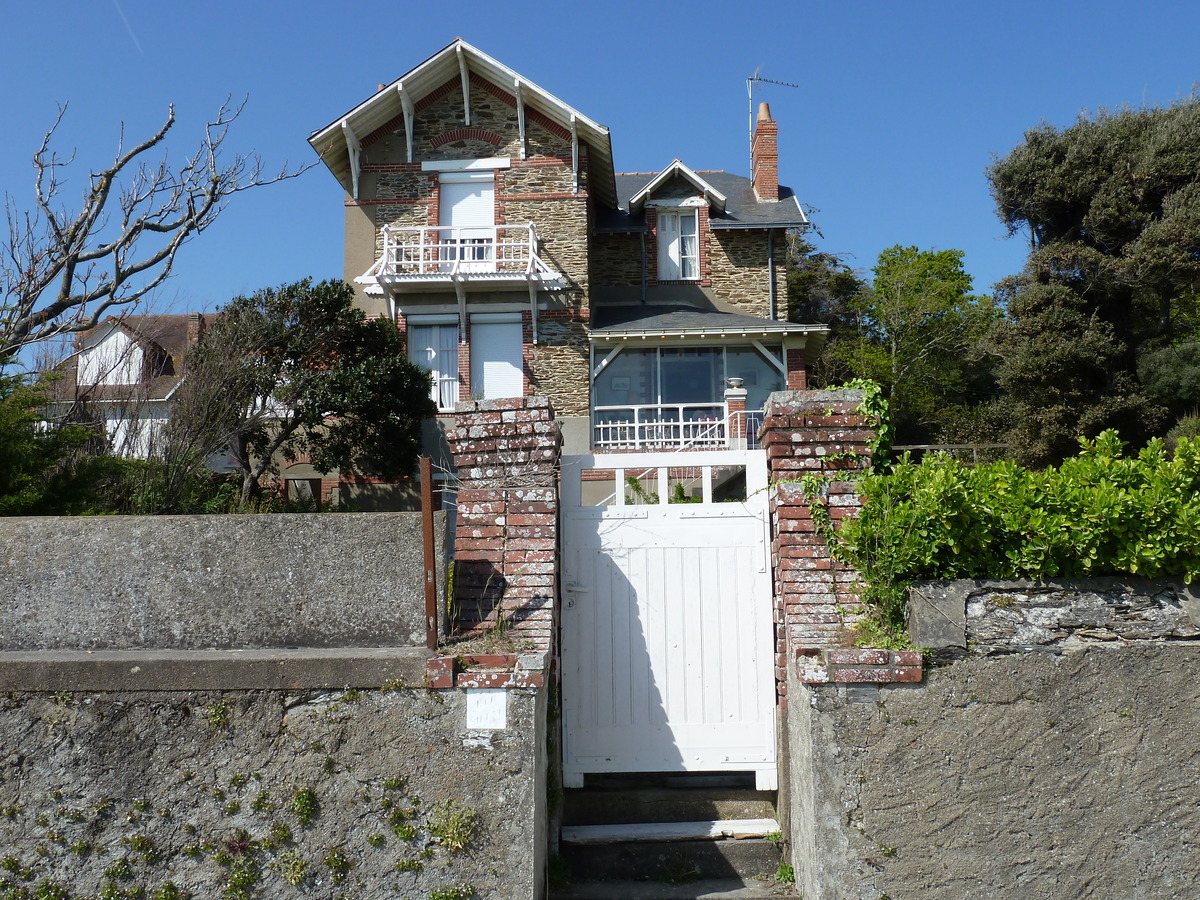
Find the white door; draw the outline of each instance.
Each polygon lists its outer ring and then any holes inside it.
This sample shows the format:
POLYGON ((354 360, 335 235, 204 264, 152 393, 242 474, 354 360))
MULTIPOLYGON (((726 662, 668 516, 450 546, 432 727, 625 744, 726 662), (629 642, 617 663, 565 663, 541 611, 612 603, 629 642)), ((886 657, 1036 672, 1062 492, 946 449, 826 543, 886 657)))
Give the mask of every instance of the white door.
POLYGON ((470 391, 474 399, 497 399, 524 396, 522 326, 519 315, 505 314, 480 314, 471 316, 470 343, 469 347, 471 371, 470 391))
POLYGON ((494 271, 496 235, 495 222, 494 173, 446 173, 441 176, 439 190, 439 219, 442 268, 447 271, 480 272, 494 271))
POLYGON ((759 789, 773 789, 776 783, 774 641, 765 494, 765 458, 761 451, 718 451, 680 454, 625 454, 563 459, 563 597, 562 624, 564 776, 567 786, 582 786, 584 774, 593 772, 754 771, 759 789), (743 468, 745 483, 741 502, 720 502, 721 480, 743 468), (680 492, 672 487, 690 480, 704 488, 680 492))

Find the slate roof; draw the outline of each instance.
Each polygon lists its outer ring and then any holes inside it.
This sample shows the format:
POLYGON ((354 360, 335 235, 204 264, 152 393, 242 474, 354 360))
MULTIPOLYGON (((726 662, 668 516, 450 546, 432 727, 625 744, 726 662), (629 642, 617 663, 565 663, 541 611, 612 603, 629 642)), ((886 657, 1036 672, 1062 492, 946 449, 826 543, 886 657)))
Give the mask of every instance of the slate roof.
MULTIPOLYGON (((695 173, 727 198, 726 210, 721 215, 710 214, 710 227, 715 230, 745 228, 781 228, 806 227, 809 223, 793 191, 788 187, 779 185, 779 201, 760 201, 754 191, 751 178, 720 171, 699 171, 695 173)), ((644 213, 629 215, 630 199, 660 173, 616 174, 616 180, 619 210, 599 210, 595 230, 599 232, 638 232, 646 230, 644 213)))
POLYGON ((664 339, 668 336, 683 335, 713 339, 743 337, 743 340, 771 335, 807 335, 807 347, 816 355, 824 345, 829 329, 821 325, 801 325, 730 312, 715 308, 702 308, 686 304, 624 304, 592 307, 591 338, 598 341, 649 338, 664 339))
POLYGON ((612 306, 593 309, 592 334, 602 338, 606 332, 673 332, 678 331, 703 332, 724 331, 738 333, 749 331, 763 332, 774 331, 783 332, 789 329, 789 323, 716 310, 706 310, 688 306, 647 305, 643 306, 612 306))

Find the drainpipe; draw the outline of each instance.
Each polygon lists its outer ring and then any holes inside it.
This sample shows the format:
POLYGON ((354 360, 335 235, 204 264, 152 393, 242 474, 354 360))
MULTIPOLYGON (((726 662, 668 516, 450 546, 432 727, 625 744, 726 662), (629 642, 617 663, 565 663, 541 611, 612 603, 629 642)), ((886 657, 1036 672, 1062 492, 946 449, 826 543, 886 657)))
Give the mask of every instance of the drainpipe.
POLYGON ((647 299, 647 270, 646 247, 646 235, 644 231, 640 233, 641 269, 641 303, 644 305, 647 299))
POLYGON ((773 249, 773 239, 774 229, 768 229, 768 262, 769 284, 769 301, 770 317, 773 321, 777 319, 777 303, 776 292, 775 261, 773 249))

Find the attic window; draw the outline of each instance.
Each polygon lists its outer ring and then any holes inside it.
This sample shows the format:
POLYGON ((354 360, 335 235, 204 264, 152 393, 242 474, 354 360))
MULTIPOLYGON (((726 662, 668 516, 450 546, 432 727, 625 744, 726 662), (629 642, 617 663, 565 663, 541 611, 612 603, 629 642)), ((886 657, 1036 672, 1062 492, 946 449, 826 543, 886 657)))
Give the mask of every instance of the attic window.
POLYGON ((698 231, 698 219, 695 209, 658 210, 657 218, 658 280, 698 280, 700 276, 698 231))

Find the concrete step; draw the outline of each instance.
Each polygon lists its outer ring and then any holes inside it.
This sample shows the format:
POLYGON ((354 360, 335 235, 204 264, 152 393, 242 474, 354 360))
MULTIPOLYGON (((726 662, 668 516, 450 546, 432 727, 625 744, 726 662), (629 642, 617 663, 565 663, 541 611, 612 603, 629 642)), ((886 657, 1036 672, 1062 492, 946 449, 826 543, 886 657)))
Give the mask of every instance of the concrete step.
POLYGON ((650 787, 627 789, 578 789, 565 791, 563 810, 563 825, 578 825, 737 819, 771 818, 775 816, 774 793, 734 787, 690 787, 676 788, 650 787))
POLYGON ((570 885, 550 892, 550 900, 801 900, 793 885, 757 880, 748 882, 736 878, 699 880, 685 884, 668 884, 652 882, 623 881, 591 882, 570 885))
POLYGON ((772 818, 650 822, 566 826, 561 829, 561 842, 572 844, 609 844, 621 842, 644 842, 687 841, 728 838, 739 839, 765 837, 780 830, 778 822, 772 818))
POLYGON ((763 838, 744 839, 690 840, 641 840, 616 843, 561 843, 560 855, 571 875, 571 881, 620 881, 633 879, 664 884, 684 884, 706 879, 739 879, 750 884, 760 875, 771 879, 779 866, 782 857, 777 845, 763 838))

